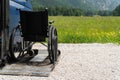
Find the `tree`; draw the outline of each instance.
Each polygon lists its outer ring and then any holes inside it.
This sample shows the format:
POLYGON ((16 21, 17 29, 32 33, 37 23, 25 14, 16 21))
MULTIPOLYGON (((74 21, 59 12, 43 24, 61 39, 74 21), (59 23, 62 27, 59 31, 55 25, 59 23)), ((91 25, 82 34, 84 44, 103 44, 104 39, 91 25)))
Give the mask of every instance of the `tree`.
POLYGON ((116 7, 113 11, 113 15, 116 16, 120 16, 120 5, 116 7))

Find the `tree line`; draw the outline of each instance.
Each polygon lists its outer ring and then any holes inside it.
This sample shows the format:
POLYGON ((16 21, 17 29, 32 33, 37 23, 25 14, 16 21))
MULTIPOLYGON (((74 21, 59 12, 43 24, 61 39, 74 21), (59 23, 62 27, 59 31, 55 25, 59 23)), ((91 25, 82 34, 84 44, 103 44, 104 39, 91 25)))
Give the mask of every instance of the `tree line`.
POLYGON ((120 5, 116 7, 113 11, 113 15, 116 16, 120 16, 120 5))
MULTIPOLYGON (((97 11, 91 11, 89 10, 85 11, 78 8, 79 9, 75 8, 71 8, 59 7, 49 7, 48 10, 50 16, 92 16, 96 15, 105 16, 120 16, 120 6, 116 7, 116 9, 112 11, 103 10, 97 11)), ((41 6, 37 7, 33 7, 34 10, 37 11, 45 9, 45 7, 41 6)))

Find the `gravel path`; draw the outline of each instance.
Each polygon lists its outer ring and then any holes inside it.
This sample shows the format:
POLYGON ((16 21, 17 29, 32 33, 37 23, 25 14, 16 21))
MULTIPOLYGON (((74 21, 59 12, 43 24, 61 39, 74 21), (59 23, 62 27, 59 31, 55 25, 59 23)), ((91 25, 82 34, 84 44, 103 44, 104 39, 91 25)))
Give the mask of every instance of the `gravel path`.
POLYGON ((60 57, 60 59, 53 72, 52 71, 49 77, 41 77, 17 76, 6 76, 0 75, 0 80, 120 80, 120 46, 113 44, 59 44, 59 49, 60 49, 62 53, 60 57))

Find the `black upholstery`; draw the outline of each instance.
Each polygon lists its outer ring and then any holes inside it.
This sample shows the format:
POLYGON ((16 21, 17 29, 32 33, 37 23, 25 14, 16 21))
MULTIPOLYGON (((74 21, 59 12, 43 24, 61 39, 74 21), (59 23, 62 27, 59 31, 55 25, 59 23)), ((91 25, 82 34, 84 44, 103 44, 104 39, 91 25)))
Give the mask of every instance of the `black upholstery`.
POLYGON ((22 36, 23 36, 25 41, 33 41, 37 42, 44 41, 47 36, 48 24, 48 14, 47 10, 43 11, 36 12, 30 11, 20 11, 20 22, 22 30, 22 36))

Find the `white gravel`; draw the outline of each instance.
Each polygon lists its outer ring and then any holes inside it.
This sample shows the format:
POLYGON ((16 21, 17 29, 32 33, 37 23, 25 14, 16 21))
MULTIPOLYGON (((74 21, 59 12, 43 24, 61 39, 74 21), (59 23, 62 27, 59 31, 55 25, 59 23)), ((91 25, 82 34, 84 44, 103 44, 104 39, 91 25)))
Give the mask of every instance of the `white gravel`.
POLYGON ((100 44, 94 43, 96 44, 59 44, 59 49, 60 49, 62 54, 61 55, 58 63, 55 68, 51 73, 49 77, 38 77, 20 76, 10 76, 0 75, 0 80, 120 80, 120 46, 113 44, 100 44))

